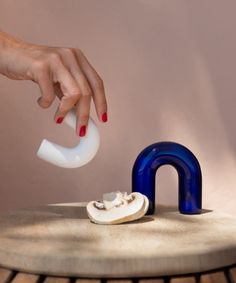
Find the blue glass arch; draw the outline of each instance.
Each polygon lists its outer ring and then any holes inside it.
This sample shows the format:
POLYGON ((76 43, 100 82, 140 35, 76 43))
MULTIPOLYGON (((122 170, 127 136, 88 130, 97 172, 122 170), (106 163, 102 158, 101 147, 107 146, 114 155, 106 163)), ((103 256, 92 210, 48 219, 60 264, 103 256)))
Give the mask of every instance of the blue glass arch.
POLYGON ((201 213, 202 203, 202 177, 200 165, 197 159, 191 151, 183 145, 173 142, 158 142, 147 147, 139 154, 134 164, 132 172, 132 192, 139 192, 147 196, 149 200, 149 207, 146 214, 153 214, 155 210, 155 178, 157 169, 164 165, 172 165, 177 170, 179 181, 179 190, 178 194, 179 198, 179 211, 183 214, 197 214, 201 213))

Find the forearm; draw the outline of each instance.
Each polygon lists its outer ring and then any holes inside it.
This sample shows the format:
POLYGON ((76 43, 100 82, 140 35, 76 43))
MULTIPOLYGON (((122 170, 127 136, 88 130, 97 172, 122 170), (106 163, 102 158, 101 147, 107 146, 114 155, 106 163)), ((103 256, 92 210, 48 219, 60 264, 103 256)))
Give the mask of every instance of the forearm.
MULTIPOLYGON (((21 56, 23 48, 24 49, 25 49, 27 44, 23 42, 23 41, 12 36, 4 32, 0 31, 0 74, 1 74, 13 79, 21 79, 21 77, 15 75, 17 69, 22 67, 19 61, 19 57, 21 56)), ((26 77, 22 77, 23 80, 26 77)))
POLYGON ((2 32, 0 32, 0 73, 3 74, 4 74, 4 71, 3 71, 6 67, 6 61, 7 61, 9 56, 7 50, 9 50, 12 41, 6 33, 2 32))

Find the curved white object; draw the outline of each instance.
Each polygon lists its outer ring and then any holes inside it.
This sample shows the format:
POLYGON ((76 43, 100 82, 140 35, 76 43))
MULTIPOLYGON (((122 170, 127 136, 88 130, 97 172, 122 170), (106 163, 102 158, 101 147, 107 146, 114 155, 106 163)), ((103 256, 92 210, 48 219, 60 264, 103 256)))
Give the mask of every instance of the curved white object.
MULTIPOLYGON (((67 148, 51 142, 45 139, 42 142, 37 152, 37 156, 42 159, 57 166, 67 168, 73 168, 80 167, 84 165, 94 158, 97 152, 100 144, 100 138, 98 130, 93 120, 90 118, 88 123, 87 132, 85 137, 81 137, 78 145, 73 148, 67 148)), ((65 123, 75 130, 76 126, 76 116, 73 110, 68 113, 64 119, 65 123)))

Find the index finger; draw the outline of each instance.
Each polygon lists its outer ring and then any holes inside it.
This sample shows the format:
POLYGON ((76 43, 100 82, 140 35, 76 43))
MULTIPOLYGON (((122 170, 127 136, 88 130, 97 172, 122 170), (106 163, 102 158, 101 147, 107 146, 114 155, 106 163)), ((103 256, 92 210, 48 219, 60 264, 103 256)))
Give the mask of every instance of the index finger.
POLYGON ((80 90, 78 85, 76 81, 70 73, 63 64, 62 62, 57 62, 57 64, 53 66, 54 70, 54 80, 60 84, 60 89, 63 95, 60 102, 58 109, 55 115, 55 119, 57 122, 58 118, 61 122, 65 116, 74 106, 78 101, 80 97, 80 90))
POLYGON ((59 59, 58 61, 53 64, 52 67, 53 75, 55 83, 58 82, 60 85, 63 95, 72 97, 77 96, 77 98, 80 93, 80 90, 78 85, 76 81, 64 65, 59 59))

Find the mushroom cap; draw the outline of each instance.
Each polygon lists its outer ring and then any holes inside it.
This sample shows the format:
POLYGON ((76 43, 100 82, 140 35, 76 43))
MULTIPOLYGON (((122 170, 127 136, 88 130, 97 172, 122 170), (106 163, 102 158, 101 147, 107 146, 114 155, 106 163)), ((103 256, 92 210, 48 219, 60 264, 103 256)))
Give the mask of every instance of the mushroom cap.
POLYGON ((149 202, 148 198, 144 195, 143 194, 144 202, 142 209, 135 214, 130 216, 129 220, 127 221, 133 221, 141 218, 145 215, 147 211, 149 206, 149 202))
POLYGON ((103 202, 90 201, 87 205, 87 212, 90 219, 94 222, 98 224, 117 224, 121 223, 135 220, 140 218, 144 216, 148 208, 148 201, 147 197, 137 192, 132 193, 128 196, 127 193, 123 194, 120 192, 111 192, 113 193, 103 194, 103 202))

